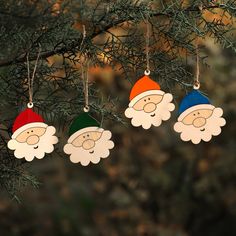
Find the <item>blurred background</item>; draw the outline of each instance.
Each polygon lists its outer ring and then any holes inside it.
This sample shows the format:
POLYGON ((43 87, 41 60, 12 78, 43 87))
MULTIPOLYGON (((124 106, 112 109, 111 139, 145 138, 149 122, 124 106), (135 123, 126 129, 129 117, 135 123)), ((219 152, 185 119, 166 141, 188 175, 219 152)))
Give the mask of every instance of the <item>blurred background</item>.
MULTIPOLYGON (((216 107, 222 107, 227 124, 223 127, 221 135, 215 137, 208 143, 203 142, 198 145, 182 142, 178 134, 174 132, 173 126, 177 118, 177 109, 172 114, 172 118, 160 127, 148 130, 132 127, 123 114, 129 102, 129 95, 132 85, 142 74, 137 71, 137 75, 128 78, 110 66, 91 68, 90 73, 91 80, 95 81, 95 86, 101 90, 104 97, 110 96, 115 100, 113 112, 122 118, 124 122, 116 122, 112 119, 105 120, 104 128, 111 130, 113 134, 112 138, 116 146, 109 157, 98 164, 85 167, 71 163, 66 155, 49 155, 42 160, 35 160, 24 165, 28 173, 32 173, 40 183, 37 189, 31 186, 21 187, 17 195, 20 200, 11 199, 4 189, 0 193, 0 236, 7 236, 144 236, 236 236, 236 230, 236 79, 236 56, 232 49, 224 49, 213 40, 207 37, 201 44, 202 48, 201 52, 202 56, 208 55, 201 63, 201 73, 200 78, 202 90, 216 107)), ((181 100, 186 94, 186 90, 175 84, 171 86, 177 108, 181 100)), ((48 64, 57 67, 57 76, 61 76, 63 72, 58 69, 62 63, 58 56, 47 58, 48 64)), ((167 89, 164 76, 158 77, 158 72, 153 79, 159 82, 163 88, 167 89)), ((60 131, 59 136, 62 143, 68 138, 66 129, 60 131)), ((187 58, 190 70, 195 70, 194 58, 187 58)), ((17 113, 16 109, 10 112, 13 120, 17 113)), ((17 108, 19 103, 14 103, 17 108)), ((189 77, 190 83, 193 78, 189 77)), ((5 117, 9 116, 6 111, 5 117)))
MULTIPOLYGON (((29 235, 33 236, 50 235, 80 235, 87 236, 108 235, 112 236, 129 235, 194 236, 234 236, 236 231, 236 159, 235 149, 236 141, 236 105, 235 56, 231 51, 223 50, 212 42, 207 40, 208 66, 202 67, 201 79, 203 91, 207 93, 213 104, 223 108, 227 124, 224 128, 221 135, 213 138, 210 142, 197 145, 182 142, 172 128, 177 116, 176 110, 170 121, 165 123, 160 128, 152 128, 148 131, 130 126, 128 120, 126 125, 106 122, 106 128, 112 130, 116 147, 112 151, 110 157, 96 165, 89 165, 88 167, 72 164, 66 156, 60 157, 46 158, 42 161, 36 160, 27 165, 41 183, 38 189, 27 187, 20 193, 21 203, 11 200, 2 191, 0 195, 0 235, 29 235)), ((119 113, 123 113, 128 103, 129 92, 131 87, 127 80, 115 76, 112 85, 112 89, 119 98, 116 105, 119 113)), ((176 102, 179 103, 185 92, 176 88, 176 102)))

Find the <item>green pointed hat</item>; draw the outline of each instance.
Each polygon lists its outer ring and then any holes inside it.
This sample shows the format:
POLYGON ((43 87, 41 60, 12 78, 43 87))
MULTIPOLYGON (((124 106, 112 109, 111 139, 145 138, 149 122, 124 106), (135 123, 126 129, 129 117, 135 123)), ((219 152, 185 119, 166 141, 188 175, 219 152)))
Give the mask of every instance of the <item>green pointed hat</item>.
POLYGON ((73 121, 73 122, 70 127, 69 132, 69 136, 73 135, 73 134, 82 129, 89 127, 98 127, 100 126, 98 122, 99 121, 97 121, 87 113, 85 112, 81 114, 73 121))

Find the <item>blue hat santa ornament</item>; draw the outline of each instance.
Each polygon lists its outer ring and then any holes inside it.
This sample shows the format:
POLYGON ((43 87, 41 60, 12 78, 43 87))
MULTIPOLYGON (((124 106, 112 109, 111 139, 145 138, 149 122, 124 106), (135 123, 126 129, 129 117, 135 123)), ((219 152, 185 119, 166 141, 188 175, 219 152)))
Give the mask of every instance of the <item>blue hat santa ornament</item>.
POLYGON ((222 116, 224 111, 220 108, 216 108, 210 103, 209 99, 205 96, 199 91, 200 87, 199 76, 199 67, 198 46, 197 48, 197 70, 196 79, 193 84, 193 90, 186 95, 180 103, 179 112, 178 122, 176 122, 174 126, 174 130, 180 134, 180 138, 184 141, 192 141, 192 143, 197 144, 201 142, 201 140, 207 142, 211 140, 212 136, 218 136, 221 132, 221 127, 225 125, 225 120, 222 116))
POLYGON ((183 141, 190 141, 194 144, 197 144, 201 142, 201 140, 207 142, 211 140, 212 136, 218 136, 221 132, 221 127, 225 125, 226 123, 225 119, 222 117, 223 111, 220 107, 216 108, 210 103, 209 99, 196 89, 188 93, 183 99, 180 105, 179 109, 179 113, 178 122, 175 123, 174 128, 175 132, 181 133, 180 136, 183 141))
POLYGON ((215 107, 212 105, 211 104, 208 98, 202 94, 199 90, 194 89, 194 90, 188 93, 183 99, 180 104, 178 115, 179 115, 178 120, 179 121, 180 121, 186 116, 190 113, 196 110, 205 109, 209 109, 213 110, 215 107))

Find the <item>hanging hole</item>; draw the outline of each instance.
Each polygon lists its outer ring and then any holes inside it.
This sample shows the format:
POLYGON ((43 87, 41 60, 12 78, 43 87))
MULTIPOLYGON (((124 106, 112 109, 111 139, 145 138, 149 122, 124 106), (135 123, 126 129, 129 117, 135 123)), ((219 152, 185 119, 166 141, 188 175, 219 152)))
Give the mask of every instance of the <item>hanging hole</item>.
POLYGON ((150 73, 151 73, 149 69, 146 69, 144 73, 146 76, 150 75, 150 73))
POLYGON ((27 105, 28 108, 33 108, 33 102, 29 102, 27 105))
POLYGON ((83 112, 89 112, 90 109, 89 106, 85 106, 83 110, 85 111, 83 112))
POLYGON ((200 87, 200 82, 198 81, 194 81, 193 89, 194 88, 196 90, 198 90, 200 87))

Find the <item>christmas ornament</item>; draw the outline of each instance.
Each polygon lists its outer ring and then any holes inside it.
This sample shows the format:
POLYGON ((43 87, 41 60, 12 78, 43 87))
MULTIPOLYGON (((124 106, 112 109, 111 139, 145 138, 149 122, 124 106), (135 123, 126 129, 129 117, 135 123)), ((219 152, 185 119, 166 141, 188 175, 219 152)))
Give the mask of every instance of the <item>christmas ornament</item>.
POLYGON ((45 156, 45 153, 49 153, 53 152, 54 148, 54 144, 58 143, 58 138, 55 136, 56 130, 53 126, 49 126, 44 122, 43 118, 32 110, 31 106, 27 106, 30 107, 26 109, 18 115, 14 123, 12 131, 14 131, 10 141, 8 143, 8 148, 15 151, 14 152, 15 157, 19 159, 24 158, 28 161, 32 161, 34 158, 41 159, 45 156))
POLYGON ((217 108, 212 105, 206 96, 202 95, 198 90, 194 90, 187 94, 180 104, 178 122, 174 126, 174 130, 179 133, 181 133, 180 137, 184 141, 192 141, 192 143, 197 144, 202 140, 206 142, 211 140, 212 136, 218 136, 221 132, 221 127, 227 123, 223 117, 222 119, 223 111, 221 108, 217 108))
POLYGON ((98 122, 94 119, 86 112, 79 115, 77 119, 75 119, 70 128, 69 133, 69 138, 66 145, 64 147, 64 152, 69 155, 71 162, 75 163, 79 163, 84 166, 87 166, 91 162, 94 164, 98 164, 101 158, 106 158, 110 155, 110 151, 108 151, 114 147, 114 143, 110 140, 112 135, 110 131, 100 128, 98 122))
MULTIPOLYGON (((29 107, 18 115, 13 125, 12 129, 13 133, 11 139, 7 144, 9 149, 14 151, 14 156, 19 159, 25 158, 26 161, 32 161, 34 158, 41 159, 45 156, 45 153, 51 153, 54 149, 54 144, 58 143, 58 139, 55 135, 56 129, 52 126, 48 126, 40 115, 36 113, 32 110, 33 106, 32 98, 33 94, 33 81, 39 56, 39 54, 34 68, 33 75, 31 81, 29 78, 29 93, 30 101, 27 106, 29 107)), ((29 70, 29 63, 28 65, 28 72, 29 70)))
POLYGON ((175 110, 175 105, 172 103, 173 97, 170 93, 166 93, 160 89, 160 85, 156 82, 150 79, 149 74, 150 76, 150 60, 149 51, 150 31, 148 19, 146 21, 147 30, 146 39, 146 56, 147 68, 145 71, 145 75, 135 83, 130 93, 129 101, 130 99, 129 107, 125 111, 125 115, 127 118, 131 118, 131 122, 133 126, 137 127, 141 126, 145 129, 149 129, 152 125, 156 127, 160 126, 162 122, 168 120, 171 115, 171 111, 175 110))
POLYGON ((88 63, 87 66, 87 73, 84 73, 83 66, 82 67, 82 74, 84 83, 84 87, 85 103, 84 112, 77 117, 73 122, 69 130, 69 138, 66 145, 64 147, 64 152, 70 156, 71 162, 75 163, 79 163, 83 166, 87 166, 90 162, 96 164, 103 158, 107 158, 110 153, 110 149, 114 148, 114 143, 110 140, 112 136, 111 132, 100 127, 99 123, 89 114, 88 89, 88 63))
POLYGON ((190 141, 195 144, 201 143, 201 140, 207 142, 211 140, 212 136, 218 136, 221 132, 221 127, 227 123, 223 117, 222 119, 223 111, 221 108, 217 108, 211 104, 208 98, 202 94, 199 90, 200 86, 199 77, 199 66, 198 49, 197 51, 197 72, 196 79, 193 86, 194 90, 187 94, 182 101, 179 108, 179 113, 178 122, 176 122, 174 126, 174 130, 179 133, 182 140, 185 141, 190 141))
POLYGON ((156 82, 150 79, 147 74, 140 79, 136 82, 131 91, 130 96, 130 100, 129 107, 125 111, 125 116, 132 119, 131 121, 132 125, 136 127, 141 126, 145 129, 149 129, 152 125, 156 127, 160 126, 162 122, 168 120, 171 116, 171 111, 175 110, 175 105, 171 101, 173 100, 173 96, 169 93, 165 93, 164 91, 160 90, 160 85, 156 82))

